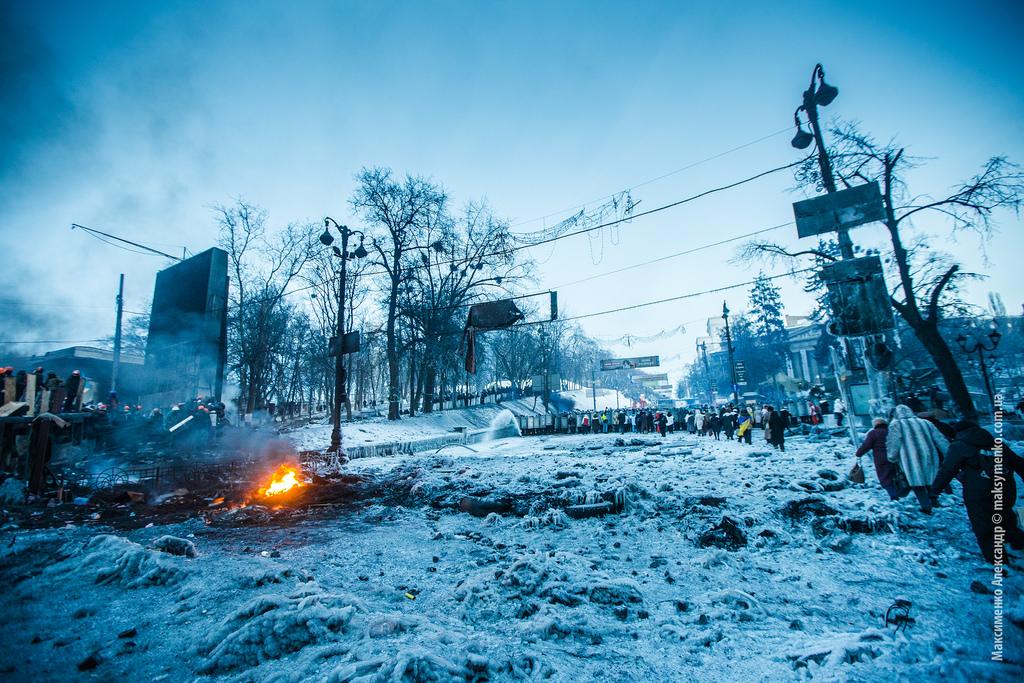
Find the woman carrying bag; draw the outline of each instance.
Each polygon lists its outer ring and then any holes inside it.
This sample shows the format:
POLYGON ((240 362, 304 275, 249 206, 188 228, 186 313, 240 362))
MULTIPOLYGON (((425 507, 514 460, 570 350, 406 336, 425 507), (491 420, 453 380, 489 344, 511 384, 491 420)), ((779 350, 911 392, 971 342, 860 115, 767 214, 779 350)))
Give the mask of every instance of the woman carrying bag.
MULTIPOLYGON (((860 466, 860 457, 871 451, 874 467, 880 484, 892 500, 896 500, 907 492, 900 492, 897 482, 897 467, 887 459, 886 441, 888 434, 888 422, 881 418, 875 418, 873 422, 873 427, 867 434, 863 442, 856 452, 857 463, 854 469, 860 466)), ((859 477, 863 483, 863 469, 861 469, 859 477)), ((853 479, 853 471, 850 478, 853 479)))

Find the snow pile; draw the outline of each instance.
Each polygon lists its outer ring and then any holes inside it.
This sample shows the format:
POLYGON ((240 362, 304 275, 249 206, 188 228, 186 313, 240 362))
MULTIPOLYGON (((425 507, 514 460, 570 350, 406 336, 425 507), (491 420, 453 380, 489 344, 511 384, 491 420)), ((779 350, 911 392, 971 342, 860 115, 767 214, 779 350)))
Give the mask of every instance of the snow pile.
POLYGON ((209 674, 256 666, 265 661, 280 658, 312 644, 327 643, 337 640, 360 608, 354 599, 322 592, 315 584, 309 583, 288 595, 277 594, 261 595, 249 600, 215 628, 198 650, 206 659, 198 672, 209 674))
POLYGON ((349 664, 338 668, 327 677, 327 681, 334 683, 434 682, 487 680, 486 673, 489 661, 484 657, 470 656, 458 664, 446 657, 421 647, 413 647, 390 658, 381 658, 349 664))
POLYGON ((530 552, 516 558, 501 569, 485 569, 459 583, 454 593, 455 600, 462 604, 459 615, 467 622, 474 623, 484 620, 531 619, 523 626, 526 632, 545 639, 576 635, 596 636, 599 631, 598 625, 591 623, 594 617, 600 619, 602 611, 613 610, 618 619, 623 619, 629 608, 644 604, 644 597, 638 583, 629 578, 612 578, 600 570, 597 563, 570 552, 551 551, 547 552, 530 552), (575 608, 590 606, 596 614, 571 613, 559 608, 575 608))
POLYGON ((496 662, 481 654, 470 651, 451 652, 451 648, 442 646, 434 650, 422 645, 413 645, 390 656, 379 656, 343 664, 337 667, 323 679, 327 683, 447 683, 480 682, 491 680, 536 681, 546 680, 552 676, 553 670, 544 664, 536 654, 528 654, 496 662))
POLYGON ((834 635, 810 644, 804 644, 787 655, 794 668, 807 668, 811 674, 822 673, 819 669, 835 669, 845 664, 854 664, 874 659, 881 655, 884 646, 891 646, 893 641, 890 633, 872 628, 860 633, 834 635))
POLYGON ((182 559, 156 550, 150 550, 124 538, 112 535, 100 535, 92 538, 85 546, 70 557, 49 570, 53 574, 71 574, 91 576, 94 583, 119 585, 130 588, 179 584, 190 572, 182 559))

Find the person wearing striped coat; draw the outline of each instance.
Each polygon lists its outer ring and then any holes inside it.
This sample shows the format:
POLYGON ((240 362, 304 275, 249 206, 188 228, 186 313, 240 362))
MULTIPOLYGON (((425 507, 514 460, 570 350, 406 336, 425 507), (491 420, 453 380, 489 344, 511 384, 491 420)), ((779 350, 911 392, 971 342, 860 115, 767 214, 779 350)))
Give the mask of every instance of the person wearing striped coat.
POLYGON ((923 513, 931 514, 933 503, 928 488, 935 478, 940 464, 940 454, 944 454, 950 443, 932 423, 916 416, 910 407, 901 404, 895 407, 893 420, 890 424, 886 441, 887 458, 889 462, 897 463, 907 482, 916 495, 923 513))

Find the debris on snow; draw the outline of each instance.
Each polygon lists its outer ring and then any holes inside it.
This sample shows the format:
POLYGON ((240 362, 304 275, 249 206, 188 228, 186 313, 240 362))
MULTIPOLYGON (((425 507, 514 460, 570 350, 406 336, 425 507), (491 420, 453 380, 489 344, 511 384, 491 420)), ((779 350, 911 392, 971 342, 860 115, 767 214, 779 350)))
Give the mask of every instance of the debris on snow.
POLYGON ((546 527, 556 529, 564 528, 570 525, 571 521, 568 515, 564 512, 554 508, 550 508, 545 512, 535 516, 529 516, 523 519, 519 526, 525 529, 537 529, 546 527))
POLYGON ((740 527, 736 520, 724 515, 718 525, 702 533, 698 541, 700 547, 706 548, 712 546, 727 550, 734 551, 747 545, 747 538, 745 533, 740 527))
POLYGON ((639 584, 628 578, 612 578, 599 570, 594 562, 569 552, 552 551, 547 553, 531 552, 516 558, 504 569, 488 569, 474 575, 459 584, 454 593, 455 599, 462 603, 461 616, 472 623, 482 619, 494 619, 510 616, 521 618, 532 616, 538 612, 542 603, 575 607, 587 604, 605 609, 624 604, 641 604, 645 601, 639 584))
POLYGON ((158 538, 152 542, 150 547, 156 550, 169 554, 191 558, 198 557, 198 552, 194 543, 190 540, 169 535, 165 535, 158 538))

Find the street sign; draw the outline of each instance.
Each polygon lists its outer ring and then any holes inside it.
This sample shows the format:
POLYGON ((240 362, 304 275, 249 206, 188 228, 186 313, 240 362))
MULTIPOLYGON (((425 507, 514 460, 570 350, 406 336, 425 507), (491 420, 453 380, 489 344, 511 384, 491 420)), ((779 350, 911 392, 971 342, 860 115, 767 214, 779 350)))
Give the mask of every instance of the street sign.
POLYGON ((744 386, 748 383, 746 381, 745 370, 745 365, 744 361, 735 361, 736 381, 737 385, 744 386))
POLYGON ((642 383, 658 383, 667 381, 668 377, 667 373, 662 373, 660 374, 638 374, 633 376, 634 381, 642 383))
MULTIPOLYGON (((540 373, 531 376, 532 385, 534 390, 537 391, 543 390, 544 386, 544 373, 540 373)), ((560 379, 555 373, 548 373, 548 388, 552 391, 557 391, 560 386, 560 379)))
POLYGON ((601 370, 606 371, 652 367, 656 367, 660 365, 659 356, 647 356, 643 357, 601 359, 601 370))
MULTIPOLYGON (((344 334, 342 338, 342 355, 359 352, 361 339, 359 331, 353 331, 344 334)), ((332 336, 329 341, 329 356, 332 357, 336 356, 338 351, 337 346, 337 336, 332 336)))
POLYGON ((834 262, 822 267, 819 277, 827 287, 827 297, 830 308, 832 323, 829 331, 838 336, 862 336, 878 334, 895 327, 893 312, 883 274, 881 260, 877 255, 834 262))
POLYGON ((878 181, 868 183, 794 203, 793 208, 797 227, 798 237, 802 238, 854 227, 867 223, 884 220, 885 215, 878 181))

